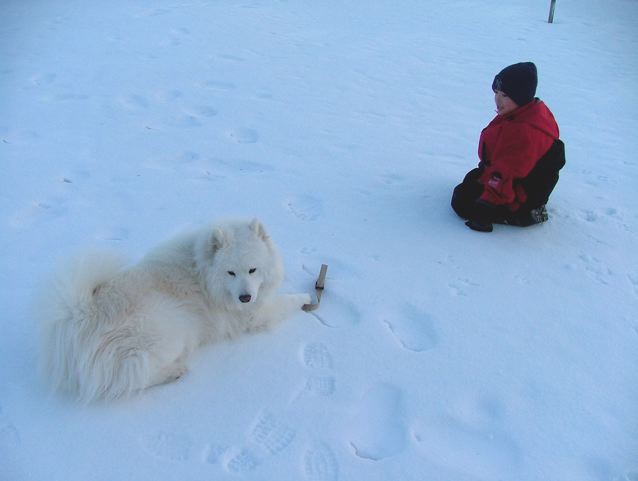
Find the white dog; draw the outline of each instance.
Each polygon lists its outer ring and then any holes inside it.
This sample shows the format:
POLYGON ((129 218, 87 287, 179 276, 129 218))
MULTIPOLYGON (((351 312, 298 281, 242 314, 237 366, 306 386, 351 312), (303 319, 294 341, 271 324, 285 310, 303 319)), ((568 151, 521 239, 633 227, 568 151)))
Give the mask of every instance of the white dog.
POLYGON ((56 390, 67 392, 84 402, 123 397, 154 385, 170 382, 184 374, 188 357, 198 346, 215 341, 232 338, 245 332, 265 329, 311 302, 308 294, 277 295, 274 291, 283 280, 283 266, 276 248, 259 221, 229 222, 203 229, 162 244, 134 266, 127 268, 122 260, 110 253, 96 253, 79 257, 58 276, 39 307, 41 322, 41 359, 43 373, 56 390))

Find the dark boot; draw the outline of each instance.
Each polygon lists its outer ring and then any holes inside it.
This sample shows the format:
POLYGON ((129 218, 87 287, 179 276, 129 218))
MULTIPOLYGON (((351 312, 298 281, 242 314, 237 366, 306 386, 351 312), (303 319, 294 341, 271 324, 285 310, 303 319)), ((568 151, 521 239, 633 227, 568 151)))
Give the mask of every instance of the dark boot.
POLYGON ((525 227, 544 222, 549 220, 548 213, 544 204, 538 207, 529 211, 523 212, 518 212, 512 215, 507 221, 508 224, 518 226, 525 227))

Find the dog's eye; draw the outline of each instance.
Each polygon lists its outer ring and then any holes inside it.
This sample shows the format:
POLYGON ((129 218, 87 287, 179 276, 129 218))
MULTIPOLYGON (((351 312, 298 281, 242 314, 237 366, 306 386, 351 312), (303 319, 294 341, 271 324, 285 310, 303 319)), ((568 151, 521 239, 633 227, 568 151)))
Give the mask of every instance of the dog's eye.
POLYGON ((256 268, 252 268, 249 270, 249 274, 253 274, 255 273, 257 269, 256 268))
POLYGON ((236 274, 234 273, 236 272, 230 271, 226 272, 231 276, 235 277, 236 274))

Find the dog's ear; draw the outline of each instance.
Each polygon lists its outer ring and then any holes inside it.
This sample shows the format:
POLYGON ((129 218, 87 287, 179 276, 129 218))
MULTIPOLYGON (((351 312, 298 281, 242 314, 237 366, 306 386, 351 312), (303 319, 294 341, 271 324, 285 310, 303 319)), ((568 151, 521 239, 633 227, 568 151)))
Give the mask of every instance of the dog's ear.
POLYGON ((212 254, 219 250, 225 246, 229 243, 227 234, 223 230, 223 229, 218 227, 213 230, 209 239, 209 249, 212 254))
POLYGON ((250 228, 259 238, 265 242, 270 242, 270 237, 267 233, 262 223, 258 219, 254 218, 250 224, 250 228))

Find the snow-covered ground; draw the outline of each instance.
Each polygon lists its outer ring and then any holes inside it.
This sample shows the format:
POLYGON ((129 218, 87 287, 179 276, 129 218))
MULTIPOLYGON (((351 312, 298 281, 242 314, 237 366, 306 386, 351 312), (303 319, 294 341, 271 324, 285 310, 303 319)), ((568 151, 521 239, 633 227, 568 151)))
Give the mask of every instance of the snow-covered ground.
POLYGON ((0 5, 0 263, 0 480, 13 481, 225 480, 400 481, 638 481, 638 467, 638 2, 631 0, 557 0, 555 24, 547 24, 549 1, 513 0, 380 1, 228 0, 3 1, 0 5), (47 394, 35 371, 35 327, 31 312, 32 298, 56 260, 87 246, 110 246, 136 259, 161 240, 195 225, 235 216, 261 218, 280 247, 288 270, 284 291, 311 290, 321 262, 330 265, 322 307, 314 314, 300 313, 271 332, 205 348, 196 355, 185 378, 127 401, 84 407, 47 394), (553 109, 567 147, 567 165, 549 205, 550 222, 526 229, 497 226, 491 235, 469 231, 448 206, 452 188, 475 163, 478 135, 494 114, 491 80, 503 66, 529 59, 537 63, 540 80, 537 94, 553 109))

